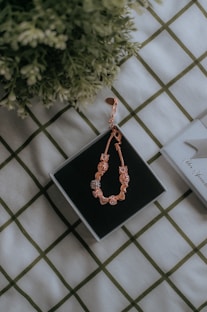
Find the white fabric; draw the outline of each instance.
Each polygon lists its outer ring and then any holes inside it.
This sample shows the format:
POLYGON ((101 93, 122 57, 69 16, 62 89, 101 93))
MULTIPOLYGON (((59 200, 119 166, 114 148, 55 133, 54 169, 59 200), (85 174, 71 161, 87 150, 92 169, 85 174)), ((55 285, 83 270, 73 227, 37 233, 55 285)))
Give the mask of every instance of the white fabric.
POLYGON ((139 16, 133 13, 139 30, 133 35, 133 40, 142 42, 143 46, 137 57, 130 58, 123 64, 111 90, 105 88, 98 95, 93 105, 89 105, 80 113, 71 108, 62 110, 66 107, 58 103, 48 111, 36 102, 29 116, 25 121, 20 120, 13 111, 9 112, 1 108, 1 121, 0 125, 1 141, 1 168, 0 181, 1 199, 0 222, 1 229, 0 244, 0 312, 30 312, 37 311, 80 312, 85 311, 96 312, 143 311, 176 312, 207 311, 207 209, 159 152, 161 147, 206 110, 207 87, 206 78, 207 56, 207 40, 206 1, 164 0, 162 5, 154 4, 154 9, 139 16), (107 128, 108 116, 111 110, 103 100, 109 96, 115 96, 120 100, 116 120, 135 148, 149 164, 164 184, 167 190, 158 201, 143 209, 119 229, 100 242, 97 243, 54 184, 50 181, 49 174, 67 158, 77 152, 86 144, 107 128))

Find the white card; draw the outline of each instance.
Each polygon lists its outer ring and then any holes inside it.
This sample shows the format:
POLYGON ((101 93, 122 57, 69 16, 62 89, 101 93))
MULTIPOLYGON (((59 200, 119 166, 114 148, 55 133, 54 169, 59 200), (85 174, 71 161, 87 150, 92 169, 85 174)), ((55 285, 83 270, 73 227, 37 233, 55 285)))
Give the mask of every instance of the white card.
POLYGON ((190 187, 198 196, 201 199, 205 206, 207 206, 207 129, 204 125, 200 120, 195 120, 183 131, 171 141, 162 148, 161 151, 164 156, 184 179, 190 187))

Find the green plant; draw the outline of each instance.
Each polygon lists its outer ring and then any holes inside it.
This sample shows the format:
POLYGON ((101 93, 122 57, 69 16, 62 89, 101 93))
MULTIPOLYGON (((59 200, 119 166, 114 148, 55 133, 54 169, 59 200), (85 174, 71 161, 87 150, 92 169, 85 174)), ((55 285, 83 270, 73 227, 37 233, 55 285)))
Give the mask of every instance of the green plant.
POLYGON ((144 6, 148 6, 148 1, 128 0, 59 0, 0 0, 0 81, 5 89, 6 95, 0 102, 1 105, 10 109, 17 109, 18 115, 24 117, 26 113, 26 106, 30 104, 31 97, 38 96, 45 106, 50 106, 55 100, 68 101, 73 105, 80 106, 86 101, 90 101, 102 86, 111 86, 119 69, 120 61, 124 58, 137 53, 140 44, 131 42, 131 32, 135 29, 134 24, 129 12, 129 7, 144 6))

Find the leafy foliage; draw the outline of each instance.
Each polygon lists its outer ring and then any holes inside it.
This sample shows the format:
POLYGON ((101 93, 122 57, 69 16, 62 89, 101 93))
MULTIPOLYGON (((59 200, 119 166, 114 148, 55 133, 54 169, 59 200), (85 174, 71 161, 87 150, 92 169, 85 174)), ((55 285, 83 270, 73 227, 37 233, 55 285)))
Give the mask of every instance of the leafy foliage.
POLYGON ((129 13, 129 7, 140 5, 147 6, 148 2, 144 0, 72 0, 68 1, 64 0, 57 1, 53 0, 0 0, 0 79, 7 95, 0 101, 0 104, 10 109, 17 109, 18 115, 25 116, 26 112, 25 107, 30 104, 31 97, 39 96, 45 106, 50 106, 55 100, 68 101, 74 105, 79 106, 93 98, 100 88, 111 85, 119 69, 120 60, 138 52, 139 45, 131 41, 131 32, 135 29, 133 21, 129 13))

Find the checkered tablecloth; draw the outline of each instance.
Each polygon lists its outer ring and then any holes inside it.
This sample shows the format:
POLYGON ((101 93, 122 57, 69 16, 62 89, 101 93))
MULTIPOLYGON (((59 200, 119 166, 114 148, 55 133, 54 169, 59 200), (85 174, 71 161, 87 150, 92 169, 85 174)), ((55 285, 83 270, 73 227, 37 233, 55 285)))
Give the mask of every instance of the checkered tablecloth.
POLYGON ((57 103, 49 110, 44 109, 37 102, 29 112, 29 117, 24 121, 18 118, 15 113, 0 109, 1 119, 0 129, 1 139, 1 149, 0 156, 1 164, 0 183, 1 199, 0 222, 1 229, 0 238, 0 312, 55 312, 80 312, 84 311, 97 312, 176 312, 207 311, 207 209, 161 155, 160 148, 194 119, 207 109, 207 82, 206 78, 207 58, 207 0, 165 0, 161 6, 157 4, 140 16, 133 13, 138 30, 134 35, 133 40, 141 42, 142 47, 138 55, 125 61, 111 89, 103 89, 94 101, 94 105, 90 105, 80 112, 69 106, 57 103), (116 121, 125 132, 129 140, 162 181, 167 190, 157 201, 142 210, 120 228, 100 242, 96 242, 88 230, 50 179, 49 174, 66 159, 78 151, 108 127, 108 118, 111 108, 103 102, 107 96, 116 96, 120 102, 116 121))

